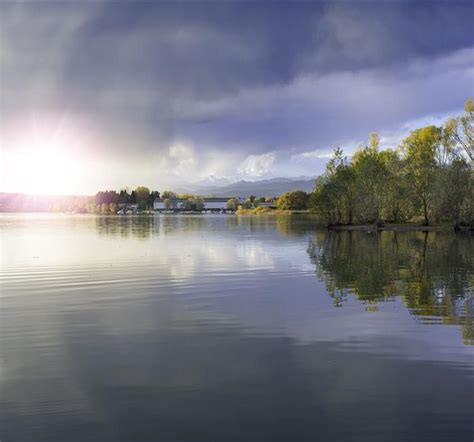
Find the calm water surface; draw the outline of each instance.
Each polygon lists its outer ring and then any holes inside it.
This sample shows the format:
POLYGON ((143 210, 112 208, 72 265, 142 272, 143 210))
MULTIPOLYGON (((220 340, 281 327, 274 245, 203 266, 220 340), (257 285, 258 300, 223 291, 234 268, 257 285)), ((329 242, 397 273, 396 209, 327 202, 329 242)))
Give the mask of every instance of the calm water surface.
POLYGON ((4 215, 0 217, 1 260, 0 327, 0 441, 23 441, 367 441, 473 441, 473 342, 474 235, 441 233, 384 233, 315 231, 311 220, 300 217, 171 216, 102 218, 86 216, 4 215))

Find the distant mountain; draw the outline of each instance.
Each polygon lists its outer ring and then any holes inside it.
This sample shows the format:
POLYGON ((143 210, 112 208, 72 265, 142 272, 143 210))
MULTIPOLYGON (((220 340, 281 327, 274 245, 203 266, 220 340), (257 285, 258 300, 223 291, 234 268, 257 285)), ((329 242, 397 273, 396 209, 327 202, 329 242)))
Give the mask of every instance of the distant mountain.
POLYGON ((278 196, 288 191, 297 190, 302 190, 306 192, 311 192, 314 188, 314 182, 315 178, 305 177, 300 177, 296 178, 275 178, 258 181, 247 181, 243 180, 224 185, 208 185, 199 183, 197 184, 175 189, 179 193, 191 193, 203 196, 228 197, 247 197, 251 195, 269 197, 278 196))

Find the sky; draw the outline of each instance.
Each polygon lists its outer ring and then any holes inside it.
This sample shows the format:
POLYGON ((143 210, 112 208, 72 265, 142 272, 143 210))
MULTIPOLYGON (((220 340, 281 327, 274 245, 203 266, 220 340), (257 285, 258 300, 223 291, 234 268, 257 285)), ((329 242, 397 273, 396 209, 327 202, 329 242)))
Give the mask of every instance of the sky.
POLYGON ((395 147, 412 129, 428 124, 441 124, 449 117, 461 113, 465 99, 474 96, 474 1, 285 2, 281 1, 156 1, 55 1, 6 2, 0 1, 0 124, 1 166, 0 191, 39 193, 88 194, 101 189, 118 189, 143 185, 160 191, 195 182, 223 182, 281 177, 315 176, 322 173, 334 147, 341 146, 348 155, 368 140, 369 132, 379 132, 384 147, 395 147))

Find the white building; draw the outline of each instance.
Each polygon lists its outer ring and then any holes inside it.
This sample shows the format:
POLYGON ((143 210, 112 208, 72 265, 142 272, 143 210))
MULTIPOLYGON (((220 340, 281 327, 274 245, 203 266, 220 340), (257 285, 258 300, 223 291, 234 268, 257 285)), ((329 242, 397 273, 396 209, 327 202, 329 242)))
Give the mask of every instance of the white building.
MULTIPOLYGON (((165 207, 165 199, 157 198, 154 202, 153 206, 154 210, 160 211, 161 210, 184 210, 182 206, 185 199, 181 198, 169 198, 168 207, 165 207)), ((201 198, 204 202, 204 210, 227 210, 227 201, 232 197, 226 197, 224 198, 201 198)))
POLYGON ((153 208, 155 210, 167 210, 178 209, 181 205, 184 200, 185 199, 177 198, 169 198, 170 203, 169 207, 165 207, 165 199, 159 198, 154 199, 153 208))
POLYGON ((227 208, 227 203, 230 198, 230 197, 226 198, 203 198, 206 210, 226 210, 227 208))

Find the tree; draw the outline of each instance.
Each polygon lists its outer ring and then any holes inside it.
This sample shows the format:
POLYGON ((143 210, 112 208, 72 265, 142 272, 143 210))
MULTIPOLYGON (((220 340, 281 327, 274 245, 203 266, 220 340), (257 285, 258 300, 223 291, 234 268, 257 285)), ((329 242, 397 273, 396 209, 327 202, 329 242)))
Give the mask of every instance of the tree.
POLYGON ((357 151, 352 158, 352 165, 354 170, 357 193, 356 197, 359 210, 359 215, 363 221, 374 222, 381 220, 381 212, 383 200, 386 172, 385 166, 379 148, 379 139, 377 134, 371 133, 369 141, 369 145, 357 151))
POLYGON ((378 151, 380 146, 380 139, 379 135, 375 132, 371 132, 369 136, 369 148, 374 151, 378 151))
POLYGON ((249 198, 247 198, 242 205, 244 209, 250 209, 254 207, 252 200, 249 198))
POLYGON ((404 174, 403 162, 401 160, 398 150, 387 149, 379 152, 379 159, 383 164, 384 170, 383 185, 380 191, 382 192, 381 201, 381 207, 380 216, 384 221, 399 222, 407 215, 407 187, 404 174))
MULTIPOLYGON (((317 214, 328 224, 350 223, 354 220, 360 223, 380 221, 398 222, 422 216, 424 224, 429 224, 430 220, 453 222, 456 227, 462 224, 474 225, 474 171, 472 166, 474 102, 468 99, 465 106, 465 115, 456 119, 448 121, 443 128, 432 126, 417 129, 404 139, 398 149, 381 149, 379 136, 375 133, 370 134, 368 144, 355 152, 351 160, 347 160, 340 148, 336 149, 333 156, 327 165, 325 173, 316 180, 315 188, 309 198, 308 206, 312 212, 317 214)), ((285 194, 279 200, 279 207, 290 207, 289 195, 285 194)))
POLYGON ((201 211, 204 209, 205 203, 204 205, 204 200, 200 197, 193 196, 189 196, 181 203, 181 208, 188 211, 201 211))
POLYGON ((176 206, 176 201, 171 199, 172 198, 165 198, 163 202, 164 203, 164 207, 166 210, 170 210, 178 208, 176 206))
POLYGON ((276 205, 281 210, 302 210, 307 208, 308 200, 308 194, 301 190, 297 190, 285 193, 278 198, 276 205))
POLYGON ((119 196, 116 191, 107 190, 105 191, 99 191, 95 196, 95 203, 99 205, 105 203, 105 204, 109 204, 113 202, 116 203, 119 201, 119 196))
POLYGON ((445 125, 445 135, 450 141, 454 152, 459 156, 465 155, 470 162, 471 168, 473 167, 474 155, 474 101, 471 99, 467 99, 464 106, 465 114, 459 117, 448 120, 445 125))
POLYGON ((308 206, 311 212, 315 213, 321 216, 324 221, 329 225, 331 225, 340 221, 337 216, 337 213, 334 196, 335 197, 334 187, 330 177, 323 175, 316 179, 315 185, 315 189, 311 194, 308 201, 308 206))
POLYGON ((160 192, 156 191, 151 191, 149 197, 148 196, 147 206, 150 208, 152 208, 155 200, 160 198, 160 192))
POLYGON ((177 194, 171 191, 164 191, 162 194, 162 198, 165 199, 177 198, 178 196, 177 194))
POLYGON ((181 203, 181 207, 183 210, 190 211, 194 211, 195 209, 195 203, 193 198, 191 197, 190 197, 186 199, 181 203))
POLYGON ((233 210, 233 211, 237 210, 239 203, 239 201, 235 198, 231 198, 227 201, 226 206, 226 208, 229 210, 233 210))
POLYGON ((311 211, 320 215, 330 224, 336 224, 347 223, 352 224, 354 216, 355 202, 355 174, 353 166, 344 155, 342 149, 336 148, 333 156, 326 166, 326 171, 323 176, 316 180, 315 187, 315 191, 309 198, 308 205, 311 211))
POLYGON ((87 203, 86 208, 87 213, 91 214, 95 214, 96 212, 96 206, 94 202, 92 201, 91 201, 87 203))
POLYGON ((118 201, 116 201, 120 204, 128 204, 130 201, 130 194, 129 194, 127 189, 122 189, 119 194, 118 201))
POLYGON ((150 192, 149 188, 144 186, 140 186, 135 189, 136 201, 139 207, 139 209, 144 210, 148 208, 148 207, 150 192))
POLYGON ((203 198, 199 197, 195 197, 194 200, 195 205, 195 209, 196 211, 200 211, 204 210, 205 204, 203 198))
POLYGON ((115 214, 117 213, 117 209, 118 209, 117 203, 114 202, 109 204, 109 213, 111 214, 115 214))
POLYGON ((472 184, 471 171, 469 166, 465 160, 460 158, 455 158, 450 165, 439 169, 436 184, 436 193, 437 197, 435 202, 436 214, 438 219, 452 222, 456 230, 458 228, 462 220, 463 210, 467 205, 469 198, 472 184))
POLYGON ((429 225, 429 220, 430 212, 433 201, 433 186, 436 170, 436 163, 435 159, 439 144, 442 140, 442 133, 440 128, 433 126, 429 126, 413 131, 402 143, 402 148, 405 154, 406 166, 408 173, 408 177, 412 190, 412 194, 416 203, 421 205, 425 225, 429 225))

